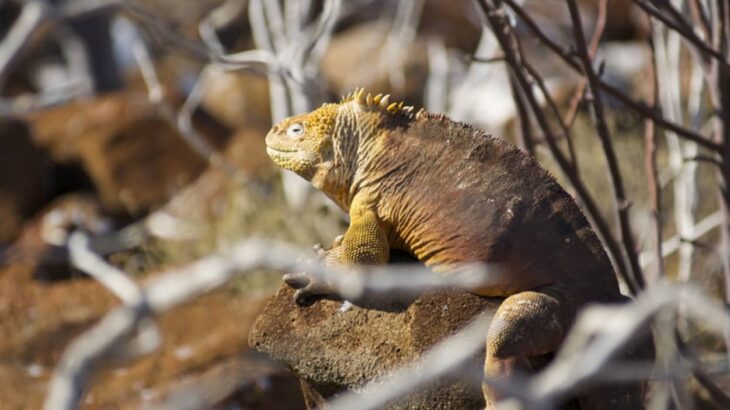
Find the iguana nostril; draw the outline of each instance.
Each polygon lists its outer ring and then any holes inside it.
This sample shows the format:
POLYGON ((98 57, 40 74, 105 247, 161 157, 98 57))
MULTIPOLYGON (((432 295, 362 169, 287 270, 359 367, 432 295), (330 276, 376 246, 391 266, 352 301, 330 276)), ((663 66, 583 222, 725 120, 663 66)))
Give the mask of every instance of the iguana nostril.
POLYGON ((278 126, 274 125, 276 126, 273 126, 271 131, 275 133, 276 132, 278 131, 278 126))

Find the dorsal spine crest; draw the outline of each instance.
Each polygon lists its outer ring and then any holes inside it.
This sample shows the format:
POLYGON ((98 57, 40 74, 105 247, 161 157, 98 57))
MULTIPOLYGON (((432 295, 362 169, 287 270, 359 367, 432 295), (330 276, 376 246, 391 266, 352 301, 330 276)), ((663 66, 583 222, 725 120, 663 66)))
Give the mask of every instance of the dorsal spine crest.
POLYGON ((373 112, 378 112, 389 115, 399 115, 410 119, 414 117, 413 115, 414 107, 405 105, 403 101, 391 102, 389 93, 385 95, 381 94, 373 95, 369 93, 366 94, 364 88, 356 88, 354 91, 348 94, 341 99, 340 104, 351 103, 356 103, 362 109, 373 112))

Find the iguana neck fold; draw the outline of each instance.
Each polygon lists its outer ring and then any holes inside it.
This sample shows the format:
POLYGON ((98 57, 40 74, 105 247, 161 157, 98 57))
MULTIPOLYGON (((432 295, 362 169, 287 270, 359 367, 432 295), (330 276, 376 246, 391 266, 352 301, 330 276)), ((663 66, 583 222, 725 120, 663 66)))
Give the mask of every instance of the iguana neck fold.
POLYGON ((363 170, 365 166, 372 158, 372 148, 376 141, 380 126, 383 120, 383 113, 363 110, 355 101, 342 104, 337 111, 333 135, 333 148, 334 154, 331 166, 328 172, 313 179, 314 186, 323 191, 343 209, 348 210, 363 181, 363 170))

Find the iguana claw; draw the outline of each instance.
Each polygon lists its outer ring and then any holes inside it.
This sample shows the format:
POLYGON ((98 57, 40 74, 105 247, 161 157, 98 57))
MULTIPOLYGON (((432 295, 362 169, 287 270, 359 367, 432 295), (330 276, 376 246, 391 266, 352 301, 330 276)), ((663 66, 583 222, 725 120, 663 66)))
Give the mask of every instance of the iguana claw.
POLYGON ((296 289, 300 289, 306 287, 310 283, 310 279, 309 275, 303 272, 299 272, 297 273, 289 273, 285 274, 282 278, 285 283, 290 286, 296 289))
POLYGON ((304 272, 299 272, 295 273, 288 273, 283 276, 283 281, 288 285, 298 290, 294 293, 294 299, 297 304, 306 306, 311 304, 318 296, 336 296, 337 294, 336 290, 330 285, 324 281, 304 272))
MULTIPOLYGON (((296 289, 298 289, 294 296, 296 303, 300 305, 310 305, 317 296, 326 296, 331 299, 336 297, 338 293, 334 288, 325 281, 305 272, 298 272, 296 273, 288 273, 283 276, 283 281, 288 285, 296 289)), ((327 258, 333 248, 340 246, 344 237, 341 235, 334 239, 334 246, 330 249, 326 249, 320 244, 313 245, 313 249, 316 254, 315 261, 327 264, 327 258)))
POLYGON ((326 255, 328 251, 320 244, 314 244, 313 249, 316 254, 316 259, 323 259, 326 255))
POLYGON ((333 239, 333 245, 329 249, 325 249, 321 244, 316 244, 313 246, 313 250, 316 254, 318 260, 323 260, 330 251, 341 246, 345 235, 339 235, 333 239))

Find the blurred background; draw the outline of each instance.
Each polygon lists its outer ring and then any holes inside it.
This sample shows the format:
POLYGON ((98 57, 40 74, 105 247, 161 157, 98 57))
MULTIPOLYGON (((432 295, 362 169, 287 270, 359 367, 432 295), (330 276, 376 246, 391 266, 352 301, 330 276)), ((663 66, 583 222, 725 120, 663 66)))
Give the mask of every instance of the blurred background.
MULTIPOLYGON (((534 33, 535 26, 573 61, 579 61, 574 18, 563 0, 512 0, 504 14, 529 83, 522 84, 478 2, 445 0, 176 0, 48 0, 0 0, 0 409, 40 408, 55 365, 69 342, 119 303, 116 296, 72 265, 66 245, 70 232, 78 228, 98 239, 95 251, 142 284, 166 268, 180 266, 248 237, 267 237, 300 245, 327 244, 347 227, 346 215, 295 175, 280 172, 265 154, 264 136, 273 123, 332 101, 358 87, 467 122, 511 141, 538 158, 582 204, 592 223, 603 223, 602 240, 615 242, 609 251, 628 295, 661 279, 695 284, 717 301, 725 301, 724 251, 719 228, 725 223, 721 151, 723 122, 712 114, 723 108, 713 77, 712 34, 720 23, 711 19, 718 6, 709 1, 663 1, 657 6, 634 0, 578 1, 580 24, 596 74, 617 93, 587 86, 585 77, 534 33), (647 112, 675 124, 680 130, 647 121, 647 112), (527 94, 532 95, 548 118, 542 124, 527 94), (688 140, 685 134, 701 134, 710 142, 688 140), (616 173, 622 181, 623 195, 616 195, 616 173), (602 100, 604 112, 596 113, 594 99, 602 100), (600 136, 603 122, 609 143, 600 136)), ((83 408, 137 408, 147 405, 192 408, 304 408, 296 378, 247 349, 247 332, 269 295, 279 287, 280 275, 258 271, 156 318, 164 341, 155 353, 132 361, 104 360, 82 400, 83 408), (192 391, 199 402, 180 399, 192 391)), ((721 387, 726 384, 725 337, 694 323, 679 323, 682 334, 703 360, 725 365, 712 376, 721 387)), ((691 403, 712 408, 711 394, 690 381, 691 403)))

